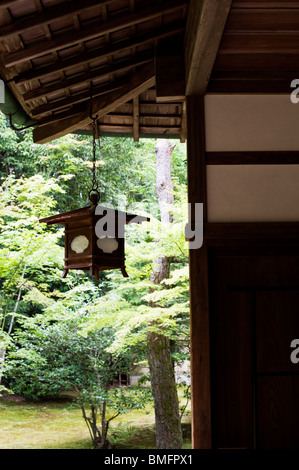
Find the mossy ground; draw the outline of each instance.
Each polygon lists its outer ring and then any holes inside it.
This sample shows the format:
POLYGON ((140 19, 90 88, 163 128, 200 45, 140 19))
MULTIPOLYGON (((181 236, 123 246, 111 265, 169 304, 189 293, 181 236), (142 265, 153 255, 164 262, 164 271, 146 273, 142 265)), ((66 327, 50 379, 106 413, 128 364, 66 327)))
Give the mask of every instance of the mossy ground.
MULTIPOLYGON (((12 401, 8 399, 0 399, 0 449, 91 449, 92 447, 87 427, 82 417, 81 410, 72 407, 70 400, 32 402, 24 401, 12 401)), ((154 411, 151 403, 145 409, 133 411, 127 414, 120 416, 111 423, 110 437, 116 449, 155 449, 154 411)), ((185 418, 183 425, 184 449, 191 449, 190 438, 190 418, 185 418)))

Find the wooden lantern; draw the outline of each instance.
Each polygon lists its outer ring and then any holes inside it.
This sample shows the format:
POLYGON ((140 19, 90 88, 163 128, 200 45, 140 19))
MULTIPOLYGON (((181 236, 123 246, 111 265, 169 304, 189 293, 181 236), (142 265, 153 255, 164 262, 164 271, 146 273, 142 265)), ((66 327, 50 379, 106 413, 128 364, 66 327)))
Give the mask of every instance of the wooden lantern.
POLYGON ((125 266, 125 250, 124 229, 126 224, 131 223, 140 223, 151 220, 149 218, 126 213, 127 212, 118 211, 98 205, 100 199, 100 195, 98 191, 98 184, 96 180, 96 137, 98 139, 97 116, 92 116, 92 97, 91 95, 90 117, 92 121, 93 137, 93 175, 92 188, 89 193, 89 197, 91 205, 83 208, 41 219, 39 222, 49 224, 57 224, 65 226, 65 252, 64 269, 62 277, 66 277, 70 269, 89 271, 90 275, 99 280, 99 271, 115 269, 120 269, 124 277, 128 277, 125 266))
POLYGON ((70 269, 89 271, 90 275, 94 276, 95 280, 99 280, 99 271, 115 269, 120 269, 124 277, 128 277, 125 266, 125 248, 124 229, 126 224, 133 223, 140 223, 151 220, 149 218, 114 210, 97 205, 96 199, 92 205, 79 209, 41 219, 40 223, 65 225, 65 252, 64 269, 62 277, 66 277, 70 269), (109 216, 110 223, 113 222, 113 233, 102 229, 104 225, 107 225, 107 212, 109 216))

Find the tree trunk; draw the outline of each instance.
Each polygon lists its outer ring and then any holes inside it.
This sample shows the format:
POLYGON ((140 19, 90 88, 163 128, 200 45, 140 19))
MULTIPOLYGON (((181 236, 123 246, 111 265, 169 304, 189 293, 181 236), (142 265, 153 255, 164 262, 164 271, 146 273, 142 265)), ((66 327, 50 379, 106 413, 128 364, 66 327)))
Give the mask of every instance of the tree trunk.
MULTIPOLYGON (((20 301, 22 288, 22 283, 21 281, 21 286, 18 292, 18 294, 17 298, 11 318, 7 334, 9 336, 11 334, 15 318, 18 307, 20 301)), ((2 380, 4 367, 5 362, 6 348, 1 348, 1 342, 0 345, 0 385, 2 384, 2 380)), ((24 278, 26 269, 26 263, 25 265, 22 273, 21 280, 25 279, 24 278)))
POLYGON ((83 404, 81 407, 83 417, 87 425, 93 445, 95 449, 112 449, 113 447, 107 438, 107 434, 109 421, 105 420, 102 416, 102 433, 97 424, 97 412, 96 407, 91 405, 90 408, 91 413, 89 418, 87 415, 83 404))
POLYGON ((2 379, 4 366, 5 360, 6 349, 4 346, 2 349, 1 344, 1 340, 0 343, 0 386, 2 383, 2 379))
MULTIPOLYGON (((171 354, 169 337, 153 332, 147 333, 147 348, 151 382, 155 408, 156 444, 156 449, 180 449, 182 446, 182 437, 179 408, 174 368, 171 354)), ((173 188, 171 180, 171 155, 173 148, 169 144, 168 140, 162 139, 158 139, 156 150, 156 168, 157 172, 156 183, 156 189, 159 205, 161 217, 161 222, 166 224, 172 222, 172 207, 174 202, 173 193, 173 188)), ((156 266, 151 279, 154 284, 160 284, 163 279, 169 278, 170 266, 170 260, 166 257, 159 257, 156 261, 156 266)), ((151 304, 152 307, 156 306, 151 304)))

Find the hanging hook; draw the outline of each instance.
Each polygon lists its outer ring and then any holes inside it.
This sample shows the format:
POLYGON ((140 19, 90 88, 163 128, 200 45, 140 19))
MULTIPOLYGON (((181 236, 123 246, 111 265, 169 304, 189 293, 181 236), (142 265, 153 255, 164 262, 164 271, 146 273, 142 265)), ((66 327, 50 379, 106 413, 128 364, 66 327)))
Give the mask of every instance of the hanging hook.
POLYGON ((92 114, 92 104, 91 106, 90 113, 90 117, 92 121, 97 121, 98 117, 98 115, 97 113, 94 117, 92 114))
POLYGON ((22 127, 19 128, 14 125, 12 120, 12 116, 14 115, 10 114, 7 114, 9 115, 6 114, 9 118, 10 123, 10 127, 15 131, 22 131, 29 128, 32 128, 34 124, 32 124, 22 127))
POLYGON ((89 115, 90 113, 90 118, 92 121, 96 121, 98 118, 98 114, 97 114, 94 116, 93 117, 92 110, 92 103, 93 97, 92 88, 93 88, 91 83, 90 86, 90 111, 89 115))

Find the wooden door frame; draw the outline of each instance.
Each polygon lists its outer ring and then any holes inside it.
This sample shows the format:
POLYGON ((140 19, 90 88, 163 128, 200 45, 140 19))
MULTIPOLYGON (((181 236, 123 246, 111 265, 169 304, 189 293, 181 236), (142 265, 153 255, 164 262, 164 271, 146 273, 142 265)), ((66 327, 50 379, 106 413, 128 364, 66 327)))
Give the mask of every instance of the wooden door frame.
MULTIPOLYGON (((206 166, 208 162, 208 154, 205 147, 205 126, 204 95, 188 95, 186 99, 187 133, 188 201, 194 209, 195 203, 203 203, 204 240, 201 248, 189 249, 190 297, 191 368, 192 445, 193 449, 212 449, 212 427, 211 412, 210 331, 208 253, 209 247, 214 246, 225 247, 229 246, 242 248, 249 243, 253 250, 262 243, 268 245, 299 246, 299 222, 251 223, 207 223, 207 197, 206 166)), ((194 210, 191 213, 191 224, 195 225, 194 210)))
MULTIPOLYGON (((189 249, 190 297, 190 323, 191 345, 191 397, 192 419, 192 448, 197 449, 211 449, 211 410, 210 375, 209 308, 208 283, 208 266, 207 247, 204 243, 201 248, 189 249)), ((203 203, 203 216, 205 223, 207 219, 206 188, 205 139, 204 96, 199 95, 187 96, 186 102, 187 122, 187 151, 188 173, 188 201, 191 206, 191 226, 195 227, 194 203, 203 203)))

